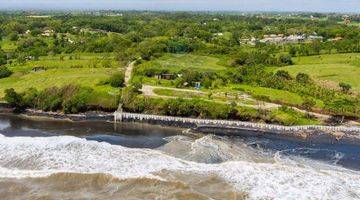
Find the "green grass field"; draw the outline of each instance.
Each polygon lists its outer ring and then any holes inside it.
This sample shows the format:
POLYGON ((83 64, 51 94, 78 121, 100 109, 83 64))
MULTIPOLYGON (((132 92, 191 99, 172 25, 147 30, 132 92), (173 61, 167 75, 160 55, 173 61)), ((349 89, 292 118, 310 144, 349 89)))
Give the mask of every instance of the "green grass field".
POLYGON ((0 99, 4 97, 4 89, 13 88, 17 91, 20 92, 32 87, 40 90, 54 86, 62 86, 68 84, 74 84, 91 87, 95 90, 95 93, 91 99, 91 103, 101 105, 105 107, 114 107, 116 102, 115 96, 119 94, 119 89, 106 85, 98 85, 99 82, 108 78, 116 72, 123 70, 111 55, 97 54, 81 54, 80 59, 74 60, 70 60, 68 55, 64 55, 64 60, 60 60, 60 56, 48 56, 42 57, 37 61, 28 61, 24 64, 12 64, 7 67, 13 71, 13 75, 7 78, 0 79, 0 99), (103 67, 102 62, 105 58, 110 61, 112 67, 103 67), (35 71, 33 70, 34 67, 40 67, 45 70, 35 71), (94 62, 98 65, 94 67, 94 62))
MULTIPOLYGON (((226 69, 227 58, 223 57, 213 57, 200 55, 190 54, 167 54, 159 58, 151 61, 144 62, 136 67, 136 71, 137 70, 141 71, 147 68, 155 68, 160 70, 162 69, 166 70, 170 73, 176 73, 182 70, 191 69, 202 72, 206 72, 211 71, 216 72, 221 71, 226 69)), ((137 80, 141 79, 144 84, 153 85, 158 85, 170 87, 174 87, 171 81, 167 80, 159 80, 155 78, 149 77, 143 77, 134 75, 133 80, 137 80)))
POLYGON ((339 83, 342 82, 348 83, 352 85, 353 89, 356 93, 360 93, 360 54, 332 54, 328 55, 312 56, 306 57, 294 58, 295 64, 291 66, 276 68, 288 71, 291 75, 296 76, 297 73, 305 73, 309 74, 312 78, 319 81, 326 86, 330 87, 337 88, 339 83))
MULTIPOLYGON (((304 100, 303 99, 299 94, 293 93, 286 91, 268 88, 252 86, 248 85, 235 85, 231 87, 234 88, 232 89, 243 91, 250 94, 254 97, 258 97, 262 96, 267 98, 272 102, 284 104, 288 105, 301 106, 304 100)), ((322 108, 324 105, 322 101, 315 99, 317 108, 322 108)))
POLYGON ((63 60, 60 60, 60 55, 54 56, 46 56, 42 57, 38 60, 34 60, 28 61, 23 64, 19 64, 11 65, 10 68, 15 72, 21 72, 26 73, 31 72, 33 68, 38 67, 49 69, 66 69, 75 68, 73 69, 82 68, 103 68, 105 64, 107 64, 104 60, 110 61, 110 68, 116 68, 121 67, 119 63, 114 60, 114 58, 108 55, 100 54, 92 54, 94 55, 86 54, 81 54, 78 59, 74 59, 74 54, 70 60, 70 55, 63 55, 63 60))
POLYGON ((171 72, 177 72, 183 69, 195 69, 201 71, 218 71, 225 70, 226 66, 222 65, 223 61, 222 58, 190 54, 166 54, 164 56, 152 61, 146 62, 143 63, 138 66, 139 68, 144 67, 156 67, 160 69, 166 69, 170 71, 171 72))

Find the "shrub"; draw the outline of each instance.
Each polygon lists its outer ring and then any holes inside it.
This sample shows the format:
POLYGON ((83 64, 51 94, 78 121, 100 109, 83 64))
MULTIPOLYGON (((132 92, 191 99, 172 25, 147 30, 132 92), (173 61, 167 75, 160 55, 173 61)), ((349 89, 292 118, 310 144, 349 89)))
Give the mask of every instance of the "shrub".
POLYGON ((340 84, 339 82, 339 86, 344 93, 347 93, 351 90, 352 86, 350 84, 341 82, 340 84))
POLYGON ((9 39, 12 41, 17 41, 19 38, 18 34, 15 32, 13 32, 9 34, 9 39))
POLYGON ((64 99, 62 105, 64 113, 69 114, 73 114, 81 112, 86 111, 87 107, 87 103, 89 98, 92 91, 90 88, 79 88, 76 92, 76 94, 67 99, 64 99))
POLYGON ((296 77, 296 81, 299 83, 303 84, 307 84, 311 82, 311 79, 309 75, 304 73, 298 73, 296 77))
POLYGON ((307 110, 311 110, 316 104, 315 100, 311 99, 313 98, 305 97, 303 101, 302 106, 303 107, 307 110))
POLYGON ((293 63, 292 59, 290 55, 280 55, 279 59, 280 63, 284 64, 285 65, 293 65, 293 63))
POLYGON ((3 78, 9 77, 12 73, 12 71, 11 71, 6 67, 2 66, 4 67, 0 67, 0 79, 3 78))
POLYGON ((14 107, 16 111, 20 111, 26 108, 26 104, 25 106, 22 95, 19 94, 15 92, 16 91, 12 88, 5 90, 5 101, 9 103, 10 106, 14 107))
POLYGON ((292 80, 292 78, 290 74, 289 75, 288 71, 282 70, 280 70, 276 72, 275 76, 276 76, 282 79, 287 80, 292 80))
MULTIPOLYGON (((7 62, 7 56, 4 51, 1 50, 1 46, 0 48, 0 66, 6 64, 7 62)), ((1 38, 0 40, 1 42, 1 38)))
POLYGON ((122 87, 124 86, 125 78, 124 74, 120 72, 114 74, 109 78, 108 83, 113 87, 122 87))

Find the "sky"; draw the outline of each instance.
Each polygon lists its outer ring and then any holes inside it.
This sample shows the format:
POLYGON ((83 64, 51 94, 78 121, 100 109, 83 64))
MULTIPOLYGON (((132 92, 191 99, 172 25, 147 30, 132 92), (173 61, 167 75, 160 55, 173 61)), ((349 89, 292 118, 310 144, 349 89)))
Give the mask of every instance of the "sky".
POLYGON ((154 10, 199 11, 308 11, 331 12, 355 12, 360 13, 360 0, 0 0, 0 9, 32 9, 71 10, 98 10, 102 9, 125 10, 154 10))

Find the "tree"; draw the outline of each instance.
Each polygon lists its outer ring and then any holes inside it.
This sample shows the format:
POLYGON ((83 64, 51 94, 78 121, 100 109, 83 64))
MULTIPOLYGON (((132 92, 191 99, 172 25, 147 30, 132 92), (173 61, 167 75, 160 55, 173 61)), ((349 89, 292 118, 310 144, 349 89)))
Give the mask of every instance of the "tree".
POLYGON ((15 92, 16 91, 12 88, 5 90, 5 98, 4 98, 7 103, 11 106, 15 108, 15 111, 22 111, 26 107, 23 100, 22 95, 19 94, 15 92))
POLYGON ((303 84, 307 84, 311 82, 311 79, 309 75, 304 73, 298 73, 296 77, 296 81, 299 83, 303 84))
POLYGON ((316 104, 316 103, 312 98, 306 97, 305 97, 303 101, 302 106, 303 108, 304 106, 305 110, 309 110, 310 111, 316 104))
POLYGON ((282 70, 280 70, 276 72, 275 76, 276 76, 282 79, 288 80, 292 80, 292 78, 290 74, 289 75, 288 71, 282 70))
POLYGON ((123 87, 125 79, 125 77, 123 73, 119 72, 120 73, 116 73, 112 75, 109 79, 109 84, 113 87, 123 87))
POLYGON ((291 46, 289 50, 289 54, 293 57, 295 57, 297 53, 297 51, 296 47, 292 46, 291 46))
POLYGON ((9 77, 12 73, 12 71, 10 71, 7 67, 3 66, 4 67, 0 67, 0 79, 3 78, 9 77))
POLYGON ((17 41, 19 38, 18 34, 15 32, 13 32, 9 34, 9 39, 12 41, 17 41))
POLYGON ((279 60, 281 64, 289 65, 293 65, 293 63, 292 59, 290 55, 280 55, 279 60))
POLYGON ((0 66, 6 64, 7 62, 7 57, 5 53, 5 52, 0 49, 0 66))
POLYGON ((339 82, 339 86, 344 93, 347 93, 351 90, 352 86, 350 84, 341 82, 340 84, 339 82))

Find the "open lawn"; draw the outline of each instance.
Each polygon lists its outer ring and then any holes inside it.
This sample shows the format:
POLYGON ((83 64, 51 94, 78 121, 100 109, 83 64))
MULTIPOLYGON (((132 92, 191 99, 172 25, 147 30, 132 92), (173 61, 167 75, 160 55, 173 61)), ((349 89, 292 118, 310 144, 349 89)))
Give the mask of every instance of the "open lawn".
MULTIPOLYGON (((141 65, 136 66, 135 71, 139 72, 148 70, 149 69, 155 69, 159 71, 163 70, 169 73, 177 73, 183 70, 188 69, 192 69, 201 72, 209 72, 211 71, 216 72, 221 71, 226 69, 227 58, 223 57, 216 57, 206 56, 191 54, 167 54, 159 58, 151 61, 144 61, 141 65)), ((159 80, 155 78, 151 77, 143 77, 135 75, 132 80, 137 80, 141 79, 144 84, 153 85, 158 85, 170 87, 173 87, 173 83, 168 80, 159 80)))
POLYGON ((39 89, 43 89, 49 87, 56 86, 60 86, 71 83, 80 85, 93 87, 101 80, 105 79, 113 73, 112 69, 97 68, 93 69, 81 68, 83 69, 54 69, 43 71, 37 72, 33 72, 23 75, 14 74, 14 75, 8 78, 0 79, 0 97, 3 97, 5 89, 9 88, 13 88, 19 92, 23 91, 28 88, 33 87, 39 89))
POLYGON ((63 59, 60 59, 60 56, 46 56, 42 57, 38 60, 34 60, 28 61, 23 64, 14 64, 8 67, 15 72, 20 72, 27 73, 31 71, 35 68, 54 69, 58 69, 81 68, 107 68, 122 67, 118 62, 114 60, 114 58, 109 55, 99 54, 82 54, 77 56, 79 57, 76 60, 74 55, 63 55, 63 59))
POLYGON ((183 69, 195 69, 201 71, 219 71, 224 70, 227 68, 221 63, 224 63, 222 58, 190 54, 167 54, 162 57, 159 58, 152 61, 146 62, 137 66, 138 68, 155 67, 159 68, 160 69, 166 69, 170 71, 171 72, 177 72, 183 69))
MULTIPOLYGON (((248 85, 235 85, 234 84, 233 89, 243 91, 250 94, 254 97, 265 101, 269 100, 272 102, 289 105, 297 106, 301 106, 304 100, 303 99, 299 94, 293 93, 286 91, 268 88, 252 86, 248 85)), ((314 100, 316 101, 316 106, 317 108, 321 108, 324 106, 322 101, 318 100, 314 100)))
POLYGON ((297 73, 305 73, 310 75, 314 79, 329 87, 337 88, 339 83, 342 82, 348 83, 352 85, 353 89, 356 93, 360 93, 360 54, 329 54, 331 55, 310 56, 308 57, 294 58, 295 64, 296 65, 278 68, 276 68, 288 71, 291 75, 296 76, 297 73))
POLYGON ((117 63, 111 55, 97 54, 83 54, 78 55, 78 59, 69 59, 70 55, 63 55, 64 59, 60 61, 60 56, 46 56, 42 57, 37 61, 28 61, 23 64, 16 64, 8 65, 8 68, 12 70, 13 74, 7 78, 0 79, 0 99, 4 97, 4 89, 13 88, 17 91, 20 92, 32 87, 40 90, 54 86, 62 86, 68 84, 75 84, 90 87, 94 89, 94 93, 91 98, 90 103, 96 105, 100 105, 104 107, 116 107, 116 97, 119 93, 119 89, 106 85, 99 85, 99 82, 105 80, 115 73, 122 70, 117 63), (111 64, 111 66, 104 67, 103 60, 108 60, 111 64), (36 68, 42 68, 37 71, 32 69, 36 68), (95 67, 94 63, 97 63, 95 67))

